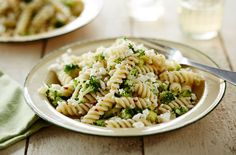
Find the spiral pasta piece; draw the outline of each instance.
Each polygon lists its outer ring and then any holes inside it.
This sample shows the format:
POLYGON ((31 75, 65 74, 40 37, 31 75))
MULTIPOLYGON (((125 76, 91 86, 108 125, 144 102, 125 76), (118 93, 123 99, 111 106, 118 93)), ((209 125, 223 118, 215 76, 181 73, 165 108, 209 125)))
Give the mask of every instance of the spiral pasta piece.
POLYGON ((105 121, 106 127, 113 128, 132 128, 134 127, 134 123, 139 122, 141 122, 144 126, 148 126, 152 125, 152 123, 145 119, 134 120, 132 119, 115 119, 113 120, 107 120, 105 121))
POLYGON ((147 64, 148 65, 138 66, 134 67, 137 69, 139 74, 146 74, 152 72, 156 74, 157 76, 159 71, 159 70, 156 66, 147 64))
POLYGON ((94 104, 87 103, 83 103, 74 105, 74 102, 73 104, 70 100, 67 102, 59 102, 59 103, 56 109, 57 111, 67 116, 75 116, 80 117, 86 114, 93 105, 94 104))
POLYGON ((139 81, 135 84, 134 89, 134 94, 139 97, 144 98, 148 98, 153 102, 157 102, 157 96, 153 94, 153 93, 148 86, 143 83, 139 81))
POLYGON ((130 71, 134 65, 135 66, 136 62, 137 64, 139 60, 137 58, 130 56, 132 57, 129 57, 121 63, 120 69, 119 67, 116 71, 115 71, 110 79, 107 83, 108 87, 111 87, 111 90, 114 91, 118 89, 120 84, 124 81, 122 80, 125 79, 129 73, 129 69, 130 71))
POLYGON ((90 109, 86 115, 82 118, 81 122, 85 123, 92 124, 101 117, 104 113, 105 112, 111 109, 114 104, 113 94, 108 94, 106 95, 105 95, 103 99, 99 100, 97 104, 90 109))
POLYGON ((173 101, 167 104, 161 104, 159 108, 157 109, 163 113, 167 112, 168 111, 172 111, 177 108, 181 108, 181 107, 189 110, 190 109, 195 105, 193 104, 195 103, 191 102, 190 98, 191 99, 190 97, 179 97, 181 98, 177 98, 173 101))
POLYGON ((132 97, 115 97, 114 99, 116 103, 116 108, 133 108, 138 107, 136 108, 144 109, 150 107, 152 108, 157 107, 157 103, 154 103, 150 101, 150 100, 146 98, 132 97))
POLYGON ((160 80, 164 81, 168 81, 172 83, 176 82, 178 83, 190 85, 193 85, 195 83, 199 83, 197 82, 201 81, 201 76, 200 78, 197 74, 190 71, 185 70, 181 70, 179 71, 169 71, 163 72, 160 76, 160 80))

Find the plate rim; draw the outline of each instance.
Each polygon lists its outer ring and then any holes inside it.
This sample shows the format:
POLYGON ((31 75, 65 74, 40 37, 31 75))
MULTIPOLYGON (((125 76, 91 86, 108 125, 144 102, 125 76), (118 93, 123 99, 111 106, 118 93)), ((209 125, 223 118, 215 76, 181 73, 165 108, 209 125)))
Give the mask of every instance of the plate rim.
MULTIPOLYGON (((133 137, 146 136, 150 135, 159 134, 172 131, 177 130, 192 124, 202 119, 212 112, 219 104, 222 100, 225 94, 227 85, 226 81, 220 78, 217 79, 221 80, 220 87, 221 85, 221 87, 215 102, 215 104, 213 107, 209 107, 210 109, 204 113, 203 113, 192 119, 173 128, 167 129, 163 131, 148 133, 141 133, 133 135, 134 134, 120 135, 110 134, 106 135, 101 133, 94 132, 96 133, 87 132, 83 131, 79 131, 69 127, 57 124, 54 120, 49 120, 42 115, 40 113, 36 108, 35 110, 31 104, 33 104, 33 102, 31 99, 27 90, 27 83, 28 79, 32 72, 33 71, 46 60, 52 56, 50 55, 53 55, 59 52, 77 45, 77 46, 87 44, 92 44, 101 41, 105 41, 114 40, 118 38, 122 38, 122 36, 119 37, 114 37, 99 39, 91 39, 80 41, 76 41, 56 49, 51 52, 39 61, 38 62, 30 71, 27 76, 24 83, 24 98, 29 107, 36 113, 36 115, 44 120, 53 124, 60 127, 71 130, 72 131, 89 135, 101 136, 112 137, 133 137)), ((211 61, 215 66, 219 68, 219 65, 207 55, 201 51, 197 49, 183 43, 167 40, 155 38, 145 37, 138 37, 128 36, 125 38, 132 39, 140 40, 143 39, 153 39, 156 41, 166 42, 176 44, 182 46, 184 46, 197 52, 205 57, 211 61)), ((122 129, 114 129, 117 130, 128 130, 124 128, 120 128, 122 129)), ((102 128, 100 127, 95 127, 98 128, 102 128)))
MULTIPOLYGON (((34 41, 46 39, 53 38, 67 34, 77 30, 77 29, 82 28, 90 23, 100 14, 104 4, 104 0, 94 0, 96 1, 97 1, 97 9, 93 16, 91 16, 89 20, 86 22, 80 25, 81 26, 76 26, 68 30, 65 29, 66 26, 68 26, 77 20, 79 20, 80 16, 79 16, 75 19, 69 23, 65 25, 65 26, 58 29, 55 29, 47 32, 41 33, 34 35, 25 36, 21 36, 14 38, 14 36, 12 37, 8 37, 0 36, 0 43, 17 43, 28 42, 32 42, 34 41), (59 31, 58 32, 54 34, 55 31, 59 31), (60 31, 62 32, 59 32, 60 31)), ((85 1, 87 0, 82 0, 85 1)), ((91 3, 90 1, 89 3, 91 3)))

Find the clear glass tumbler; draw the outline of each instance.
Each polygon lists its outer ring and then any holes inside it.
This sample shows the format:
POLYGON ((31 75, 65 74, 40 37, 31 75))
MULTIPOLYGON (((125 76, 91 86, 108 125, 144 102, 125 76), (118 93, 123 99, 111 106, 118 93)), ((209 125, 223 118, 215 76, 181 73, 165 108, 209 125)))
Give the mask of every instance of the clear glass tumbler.
POLYGON ((158 19, 164 12, 164 8, 163 5, 162 0, 128 0, 128 9, 130 17, 138 21, 154 21, 158 19))
POLYGON ((214 38, 218 33, 220 29, 222 24, 223 12, 224 0, 179 0, 179 10, 178 8, 179 13, 179 17, 180 27, 183 32, 189 36, 194 39, 205 40, 214 38))

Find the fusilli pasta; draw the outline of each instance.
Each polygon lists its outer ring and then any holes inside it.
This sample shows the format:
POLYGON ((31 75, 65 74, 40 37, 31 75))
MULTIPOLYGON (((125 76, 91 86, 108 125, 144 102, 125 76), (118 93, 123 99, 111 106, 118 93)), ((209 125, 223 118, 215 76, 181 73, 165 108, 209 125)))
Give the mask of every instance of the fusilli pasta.
POLYGON ((204 80, 201 76, 188 68, 183 68, 175 61, 166 60, 164 56, 151 49, 148 49, 142 45, 137 45, 132 41, 125 39, 119 39, 108 48, 102 47, 98 48, 94 53, 90 52, 84 54, 80 56, 71 55, 68 52, 58 59, 56 63, 50 66, 50 70, 56 73, 58 79, 61 84, 47 84, 40 89, 40 93, 47 97, 49 101, 56 109, 59 112, 66 116, 78 119, 83 123, 100 126, 114 128, 136 128, 148 126, 169 121, 177 117, 182 115, 194 107, 198 100, 193 90, 204 80))

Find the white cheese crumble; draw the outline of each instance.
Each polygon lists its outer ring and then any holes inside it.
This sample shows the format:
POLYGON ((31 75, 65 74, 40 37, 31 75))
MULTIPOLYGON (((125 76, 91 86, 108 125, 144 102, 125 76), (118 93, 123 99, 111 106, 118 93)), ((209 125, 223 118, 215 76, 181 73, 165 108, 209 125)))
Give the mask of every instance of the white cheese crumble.
POLYGON ((153 73, 152 72, 145 74, 146 75, 140 74, 138 75, 138 79, 142 82, 145 82, 149 80, 152 82, 155 82, 157 80, 157 76, 153 73))
POLYGON ((145 126, 142 122, 135 122, 134 124, 133 122, 133 127, 137 128, 141 128, 145 126))
POLYGON ((160 115, 160 119, 161 118, 163 122, 167 122, 170 121, 171 117, 171 113, 169 111, 165 113, 160 115))
POLYGON ((137 121, 141 119, 146 119, 146 115, 139 113, 135 115, 134 115, 132 119, 137 121))

